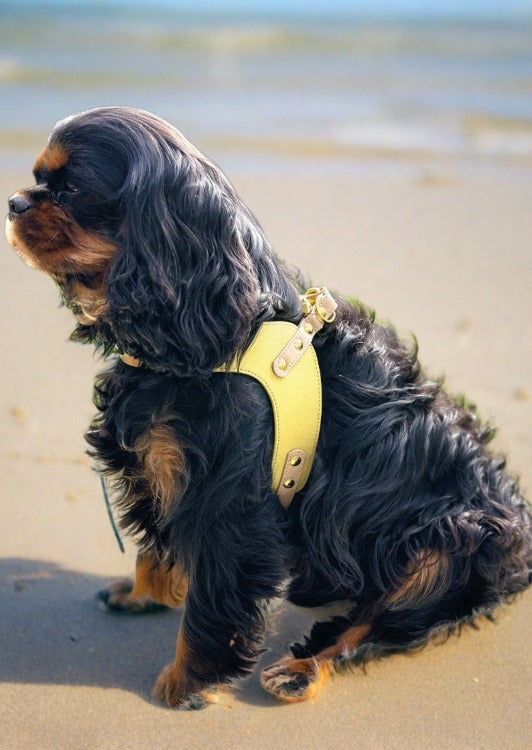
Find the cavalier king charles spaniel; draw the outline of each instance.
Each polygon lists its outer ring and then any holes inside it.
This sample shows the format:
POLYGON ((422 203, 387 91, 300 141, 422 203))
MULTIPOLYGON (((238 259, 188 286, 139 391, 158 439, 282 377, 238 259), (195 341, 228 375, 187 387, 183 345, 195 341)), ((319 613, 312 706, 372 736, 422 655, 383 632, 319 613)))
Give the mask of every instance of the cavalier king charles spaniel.
POLYGON ((321 374, 323 410, 317 448, 309 480, 285 510, 271 486, 274 431, 271 402, 259 382, 244 374, 217 371, 243 354, 265 321, 302 322, 302 280, 275 256, 259 224, 220 170, 169 124, 146 111, 111 106, 87 111, 58 122, 34 168, 35 185, 10 197, 6 232, 11 245, 28 264, 49 274, 78 322, 71 338, 96 345, 111 362, 95 383, 96 417, 86 437, 98 465, 113 484, 121 526, 135 536, 139 548, 135 582, 119 581, 99 594, 109 609, 135 613, 185 604, 175 660, 160 672, 153 693, 174 708, 200 708, 216 685, 250 673, 262 651, 269 601, 280 596, 302 607, 335 604, 341 613, 320 622, 282 659, 262 672, 262 687, 282 701, 299 701, 315 696, 331 671, 389 653, 420 647, 436 632, 448 632, 492 610, 529 585, 531 566, 530 515, 516 482, 505 471, 505 462, 486 450, 494 431, 480 423, 473 409, 424 376, 414 352, 362 305, 336 296, 336 319, 316 334, 313 342, 321 374))

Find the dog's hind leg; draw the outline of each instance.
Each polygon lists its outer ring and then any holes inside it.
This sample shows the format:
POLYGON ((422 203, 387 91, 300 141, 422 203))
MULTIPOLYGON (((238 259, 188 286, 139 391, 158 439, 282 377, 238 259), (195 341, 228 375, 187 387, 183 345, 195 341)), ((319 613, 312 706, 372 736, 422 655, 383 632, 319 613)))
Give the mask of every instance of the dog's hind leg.
POLYGON ((422 550, 405 569, 405 575, 400 585, 379 603, 375 602, 364 611, 353 610, 350 617, 336 617, 327 621, 315 623, 305 643, 292 645, 291 650, 294 658, 285 658, 263 672, 261 681, 264 688, 281 700, 291 702, 300 701, 315 697, 338 665, 366 661, 374 653, 382 654, 409 647, 410 642, 417 640, 420 630, 425 638, 435 623, 431 617, 433 604, 441 597, 449 580, 450 562, 444 555, 438 555, 435 550, 422 550))
POLYGON ((261 676, 261 683, 264 689, 280 700, 287 702, 298 702, 316 697, 334 671, 337 663, 351 660, 360 644, 364 641, 371 631, 371 624, 350 625, 344 618, 337 618, 329 623, 316 623, 307 646, 294 646, 292 650, 296 654, 312 651, 312 641, 320 629, 327 629, 336 623, 337 628, 340 621, 346 624, 346 628, 339 633, 332 644, 302 658, 285 658, 264 670, 261 676))
POLYGON ((139 553, 136 564, 136 574, 134 583, 131 579, 122 579, 110 584, 97 594, 98 599, 103 602, 108 609, 129 614, 140 614, 152 612, 171 607, 177 607, 184 603, 187 591, 187 579, 181 568, 176 565, 169 569, 163 565, 159 564, 155 555, 139 553))

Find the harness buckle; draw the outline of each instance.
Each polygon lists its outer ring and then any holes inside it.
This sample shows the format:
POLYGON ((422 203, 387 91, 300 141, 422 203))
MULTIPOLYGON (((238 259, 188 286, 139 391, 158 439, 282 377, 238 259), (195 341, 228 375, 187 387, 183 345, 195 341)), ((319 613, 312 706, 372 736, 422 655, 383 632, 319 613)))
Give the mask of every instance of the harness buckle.
POLYGON ((323 323, 331 323, 335 320, 337 304, 327 288, 325 287, 311 287, 304 294, 300 296, 302 307, 302 312, 305 317, 313 313, 317 315, 323 323))

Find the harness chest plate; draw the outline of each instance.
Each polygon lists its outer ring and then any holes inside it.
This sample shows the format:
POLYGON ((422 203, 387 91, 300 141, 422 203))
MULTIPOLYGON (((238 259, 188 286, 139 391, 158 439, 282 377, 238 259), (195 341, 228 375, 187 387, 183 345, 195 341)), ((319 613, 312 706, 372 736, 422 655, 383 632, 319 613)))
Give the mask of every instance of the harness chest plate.
MULTIPOLYGON (((272 462, 272 490, 277 493, 284 507, 288 507, 295 493, 303 488, 308 479, 315 455, 321 422, 322 398, 320 370, 315 350, 309 340, 301 347, 302 353, 290 367, 283 366, 285 360, 281 360, 281 374, 276 374, 279 362, 279 354, 287 351, 299 329, 294 323, 273 320, 262 324, 257 334, 239 362, 234 362, 226 368, 219 368, 215 372, 236 372, 250 376, 257 380, 266 391, 272 404, 275 432, 272 462)), ((296 338, 296 349, 299 344, 296 338)))

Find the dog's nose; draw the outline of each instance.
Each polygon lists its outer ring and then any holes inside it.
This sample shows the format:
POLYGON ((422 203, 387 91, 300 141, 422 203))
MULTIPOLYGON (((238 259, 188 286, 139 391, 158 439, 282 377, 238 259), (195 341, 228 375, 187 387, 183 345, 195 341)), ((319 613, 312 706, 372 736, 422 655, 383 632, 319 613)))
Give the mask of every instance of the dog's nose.
POLYGON ((31 204, 30 200, 20 193, 16 193, 8 199, 9 208, 10 212, 17 214, 21 214, 30 208, 31 204))

